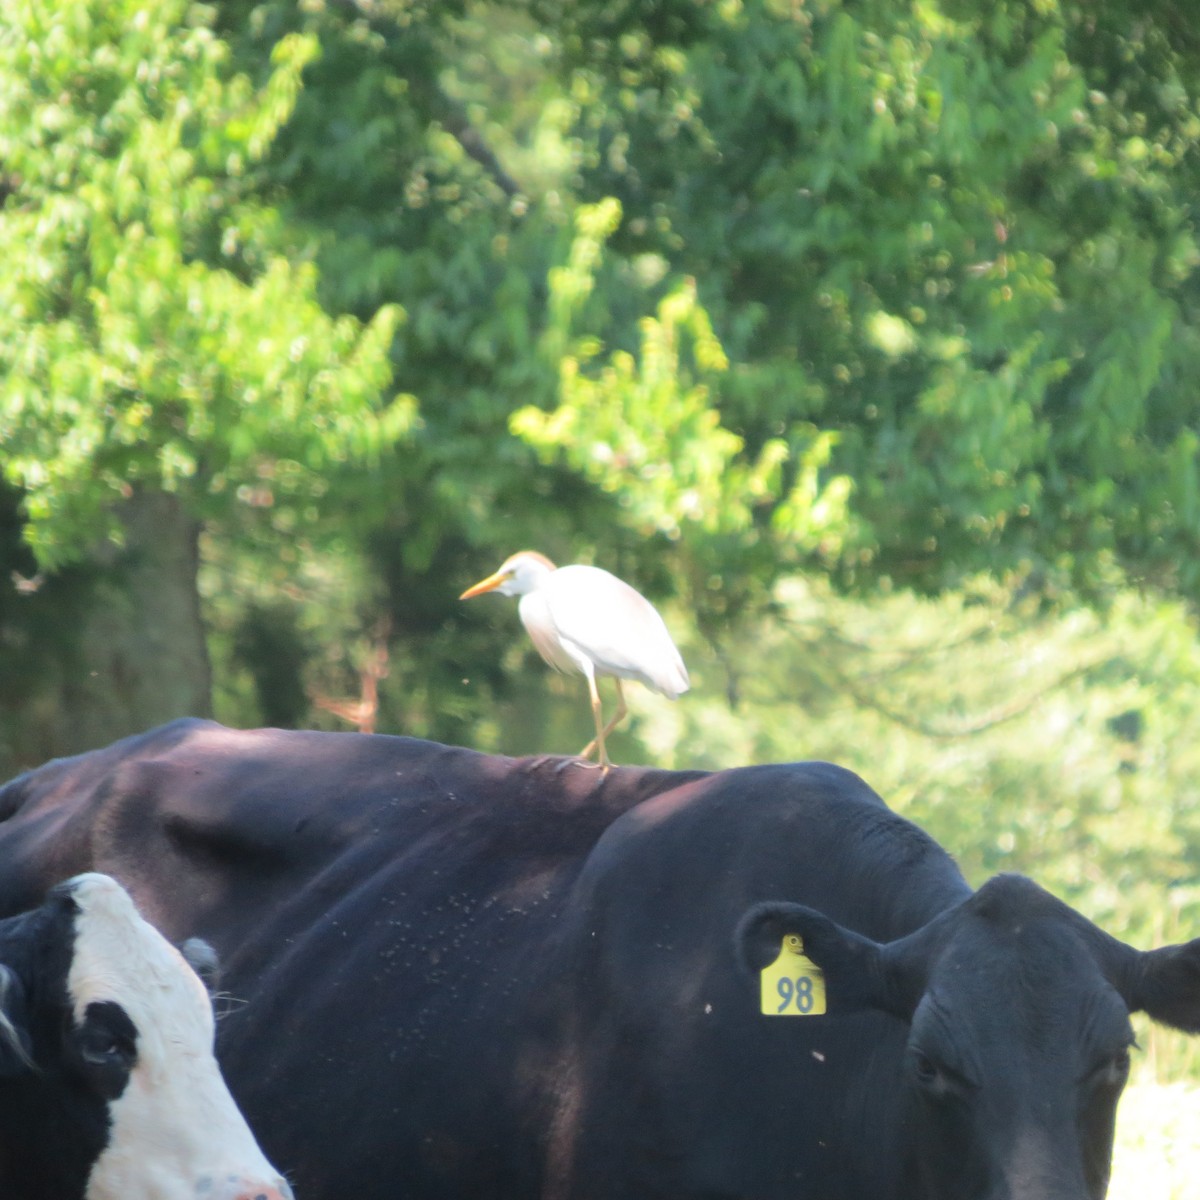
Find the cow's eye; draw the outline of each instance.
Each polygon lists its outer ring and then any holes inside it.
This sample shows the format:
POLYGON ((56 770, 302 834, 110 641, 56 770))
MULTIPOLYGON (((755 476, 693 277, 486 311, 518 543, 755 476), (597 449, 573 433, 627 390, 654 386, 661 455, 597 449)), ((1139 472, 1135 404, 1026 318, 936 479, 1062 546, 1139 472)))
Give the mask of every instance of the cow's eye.
POLYGON ((911 1071, 918 1087, 933 1099, 940 1099, 954 1097, 965 1098, 974 1091, 973 1085, 962 1075, 924 1051, 913 1049, 910 1055, 911 1071))
POLYGON ((127 1065, 133 1062, 135 1055, 135 1048, 128 1040, 110 1032, 101 1030, 91 1030, 82 1032, 79 1039, 79 1051, 85 1062, 97 1066, 127 1065))
POLYGON ((913 1060, 914 1073, 919 1083, 927 1086, 935 1084, 938 1080, 940 1075, 939 1069, 930 1057, 920 1052, 915 1052, 913 1060))
POLYGON ((1123 1047, 1101 1062, 1092 1073, 1092 1078, 1099 1083, 1115 1087, 1122 1086, 1127 1078, 1131 1067, 1131 1057, 1129 1047, 1123 1047))

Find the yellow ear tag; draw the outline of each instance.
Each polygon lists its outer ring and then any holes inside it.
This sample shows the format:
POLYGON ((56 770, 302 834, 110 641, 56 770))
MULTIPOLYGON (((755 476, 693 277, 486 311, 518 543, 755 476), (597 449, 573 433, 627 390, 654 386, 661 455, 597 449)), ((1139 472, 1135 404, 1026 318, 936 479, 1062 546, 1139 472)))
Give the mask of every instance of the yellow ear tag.
POLYGON ((803 941, 796 933, 783 936, 779 957, 760 972, 761 986, 761 1011, 764 1015, 797 1016, 822 1015, 826 1013, 826 994, 823 973, 803 952, 803 941))

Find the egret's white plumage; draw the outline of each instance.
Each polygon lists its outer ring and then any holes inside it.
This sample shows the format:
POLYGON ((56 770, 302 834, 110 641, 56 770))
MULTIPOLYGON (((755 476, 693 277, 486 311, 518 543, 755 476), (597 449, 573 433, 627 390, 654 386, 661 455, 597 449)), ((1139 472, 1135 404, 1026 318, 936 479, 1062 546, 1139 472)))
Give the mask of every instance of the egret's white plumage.
POLYGON ((602 568, 576 564, 557 569, 549 559, 535 551, 521 551, 509 557, 495 573, 466 590, 459 599, 467 599, 491 591, 520 598, 519 615, 538 652, 548 664, 563 672, 582 674, 588 681, 597 736, 580 754, 584 758, 597 748, 600 766, 609 765, 604 739, 627 713, 620 680, 632 679, 674 700, 690 687, 685 665, 657 609, 633 588, 602 568), (618 696, 618 710, 607 725, 603 725, 596 678, 603 674, 615 678, 618 696))

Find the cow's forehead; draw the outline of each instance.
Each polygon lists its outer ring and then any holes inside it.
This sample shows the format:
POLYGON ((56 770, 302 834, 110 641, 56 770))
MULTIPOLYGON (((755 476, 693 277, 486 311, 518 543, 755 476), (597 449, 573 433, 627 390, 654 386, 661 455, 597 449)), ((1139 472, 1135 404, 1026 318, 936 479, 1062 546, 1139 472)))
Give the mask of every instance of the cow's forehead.
POLYGON ((212 1013, 204 986, 175 947, 141 917, 128 893, 112 878, 98 874, 75 877, 66 888, 77 910, 74 919, 75 936, 66 986, 76 1021, 81 1021, 89 1003, 113 1001, 121 1005, 142 1031, 160 1026, 166 1014, 176 1038, 188 1027, 211 1043, 212 1013))
POLYGON ((938 975, 953 973, 986 987, 1002 986, 1005 978, 1021 984, 1035 996, 1044 988, 1070 987, 1073 982, 1088 988, 1103 977, 1092 937, 1088 937, 1088 921, 1035 885, 1025 888, 983 890, 960 909, 938 975))
POLYGON ((971 1006, 980 999, 995 998, 997 1011, 1011 1011, 1018 1016, 1044 1008, 1061 1012, 1064 1004, 1081 1003, 1100 991, 1119 1000, 1116 991, 1110 986, 1085 939, 1073 928, 1052 922, 1035 922, 1020 929, 999 934, 985 925, 962 928, 938 958, 927 985, 946 1001, 954 997, 971 1006))
POLYGON ((1040 890, 1012 890, 985 897, 983 903, 963 905, 929 976, 926 997, 914 1017, 914 1030, 942 1030, 957 1040, 967 1030, 1004 1036, 1000 1043, 1010 1045, 1009 1032, 1033 1046, 1066 1050, 1072 1045, 1082 1048, 1092 1040, 1102 1044, 1128 1037, 1128 1008, 1105 974, 1089 921, 1040 890))

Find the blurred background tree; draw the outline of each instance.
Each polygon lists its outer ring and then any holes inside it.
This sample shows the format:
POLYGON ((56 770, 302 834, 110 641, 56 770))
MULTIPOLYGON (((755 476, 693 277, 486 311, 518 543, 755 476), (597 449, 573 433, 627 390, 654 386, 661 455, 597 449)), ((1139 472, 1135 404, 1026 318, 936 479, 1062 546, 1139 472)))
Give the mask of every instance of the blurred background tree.
POLYGON ((327 312, 318 301, 316 271, 296 247, 290 255, 275 212, 256 201, 245 181, 292 110, 304 67, 319 51, 313 37, 296 34, 274 43, 260 86, 230 68, 228 47, 183 3, 152 6, 73 3, 53 8, 18 4, 0 45, 0 158, 6 182, 0 249, 8 265, 0 282, 0 421, 7 479, 23 500, 25 542, 38 561, 22 575, 19 546, 12 580, 31 600, 13 610, 66 606, 51 638, 20 646, 4 694, 24 754, 102 742, 175 711, 210 712, 211 683, 197 587, 199 531, 235 507, 276 503, 294 525, 326 489, 322 472, 336 462, 389 450, 411 422, 411 406, 388 396, 396 310, 384 304, 365 322, 327 312))
POLYGON ((1147 941, 1188 927, 1200 883, 1195 752, 1200 523, 1196 198, 1200 193, 1200 40, 1178 2, 728 0, 617 4, 607 0, 322 0, 210 5, 16 1, 0 39, 0 720, 3 774, 190 712, 238 724, 363 725, 513 753, 575 750, 590 734, 577 682, 549 676, 503 602, 458 606, 459 591, 521 546, 614 569, 661 605, 693 671, 694 691, 676 706, 640 695, 615 757, 708 768, 755 760, 828 757, 849 765, 959 854, 971 877, 1020 868, 1147 941))

